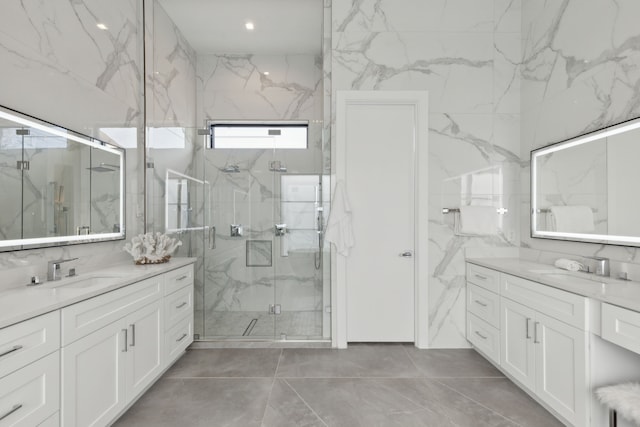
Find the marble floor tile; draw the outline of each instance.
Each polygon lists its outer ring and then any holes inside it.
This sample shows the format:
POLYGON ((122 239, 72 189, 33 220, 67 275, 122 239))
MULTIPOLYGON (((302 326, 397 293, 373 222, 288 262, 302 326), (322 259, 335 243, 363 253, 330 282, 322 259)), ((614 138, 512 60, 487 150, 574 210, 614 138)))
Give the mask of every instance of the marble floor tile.
POLYGON ((405 348, 410 358, 420 371, 423 376, 432 378, 447 377, 463 377, 467 378, 478 377, 504 377, 504 375, 485 359, 472 349, 446 349, 420 350, 412 346, 405 345, 405 348))
POLYGON ((328 427, 403 427, 422 426, 426 427, 455 426, 445 416, 420 406, 398 393, 392 392, 376 379, 362 378, 333 378, 329 379, 315 378, 294 378, 286 380, 320 417, 328 427))
POLYGON ((441 383, 436 380, 421 378, 408 379, 400 378, 392 379, 377 379, 377 382, 390 391, 401 395, 423 408, 431 411, 451 421, 455 426, 462 427, 517 427, 516 423, 512 422, 502 415, 466 397, 441 383))
POLYGON ((284 349, 277 373, 277 377, 299 377, 314 378, 323 377, 327 378, 344 377, 411 377, 418 376, 419 372, 411 361, 402 345, 390 344, 351 344, 348 350, 326 349, 284 349))
POLYGON ((285 380, 281 379, 275 381, 269 399, 263 420, 262 427, 326 427, 326 425, 312 409, 285 380))
POLYGON ((142 398, 113 425, 119 427, 205 427, 260 427, 273 379, 175 379, 163 378, 156 383, 142 398))
POLYGON ((560 427, 564 425, 559 421, 512 382, 506 378, 448 379, 438 379, 437 381, 455 390, 461 394, 503 415, 523 427, 560 427))
POLYGON ((190 350, 165 374, 166 377, 173 378, 208 377, 274 377, 282 349, 227 349, 212 349, 190 350))
POLYGON ((560 422, 472 350, 418 350, 406 345, 372 344, 350 345, 348 350, 316 349, 228 349, 190 350, 117 422, 115 426, 156 427, 360 427, 561 427, 560 422))

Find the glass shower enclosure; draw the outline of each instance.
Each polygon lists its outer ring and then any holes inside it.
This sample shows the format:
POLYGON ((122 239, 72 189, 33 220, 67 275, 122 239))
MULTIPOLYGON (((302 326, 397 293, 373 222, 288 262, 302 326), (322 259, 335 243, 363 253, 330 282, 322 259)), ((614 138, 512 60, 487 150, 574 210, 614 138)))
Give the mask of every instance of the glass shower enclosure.
MULTIPOLYGON (((307 146, 307 140, 314 140, 305 136, 304 146, 276 145, 266 148, 254 139, 238 138, 239 144, 232 137, 225 138, 220 128, 211 141, 204 150, 203 156, 205 219, 206 228, 202 248, 202 285, 197 315, 202 317, 196 324, 196 332, 201 340, 220 339, 245 340, 321 340, 330 338, 329 287, 329 271, 324 258, 329 258, 323 240, 323 228, 329 208, 329 177, 322 174, 322 147, 307 146)), ((237 132, 277 133, 274 126, 241 129, 237 132)), ((312 133, 320 130, 309 126, 312 133)))

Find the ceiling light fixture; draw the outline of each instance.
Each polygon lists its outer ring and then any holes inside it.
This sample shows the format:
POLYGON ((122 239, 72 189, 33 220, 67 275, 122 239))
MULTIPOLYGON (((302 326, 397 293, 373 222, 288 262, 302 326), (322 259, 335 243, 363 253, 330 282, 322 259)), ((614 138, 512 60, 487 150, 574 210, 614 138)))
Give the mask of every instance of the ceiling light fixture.
POLYGON ((245 23, 245 28, 250 31, 254 30, 255 27, 253 22, 249 21, 245 23))
POLYGON ((96 25, 99 29, 103 30, 107 30, 109 28, 103 23, 97 23, 96 25))
POLYGON ((262 75, 268 76, 270 73, 268 71, 266 71, 262 73, 264 74, 262 75))

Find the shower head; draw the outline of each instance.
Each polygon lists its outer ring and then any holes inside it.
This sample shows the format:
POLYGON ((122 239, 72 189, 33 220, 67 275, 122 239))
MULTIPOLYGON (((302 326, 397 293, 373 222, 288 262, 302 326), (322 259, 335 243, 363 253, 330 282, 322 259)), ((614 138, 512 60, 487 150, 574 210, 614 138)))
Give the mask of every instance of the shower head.
POLYGON ((108 164, 104 163, 100 163, 99 165, 90 167, 85 169, 92 171, 93 172, 113 172, 120 169, 121 168, 117 165, 108 164))
POLYGON ((238 165, 227 165, 229 166, 225 166, 222 170, 222 172, 229 173, 239 173, 240 171, 240 169, 238 165))

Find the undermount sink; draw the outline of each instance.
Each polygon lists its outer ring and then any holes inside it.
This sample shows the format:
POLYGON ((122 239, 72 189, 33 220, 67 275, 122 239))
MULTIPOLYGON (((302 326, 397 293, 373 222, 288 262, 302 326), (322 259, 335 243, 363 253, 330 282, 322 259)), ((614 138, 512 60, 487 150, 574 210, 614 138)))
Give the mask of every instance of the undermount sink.
POLYGON ((108 284, 121 279, 124 276, 118 275, 110 275, 107 274, 103 275, 92 275, 83 277, 81 276, 69 278, 64 278, 59 281, 54 281, 48 282, 42 285, 43 288, 54 289, 64 288, 69 289, 86 288, 108 284))
POLYGON ((545 269, 531 269, 527 270, 531 273, 540 274, 553 274, 551 273, 564 274, 561 269, 554 268, 549 268, 545 269))
POLYGON ((594 279, 590 279, 586 278, 578 277, 574 275, 566 273, 551 273, 543 275, 544 277, 556 280, 569 281, 576 284, 587 284, 592 285, 597 283, 601 283, 594 275, 594 279))

